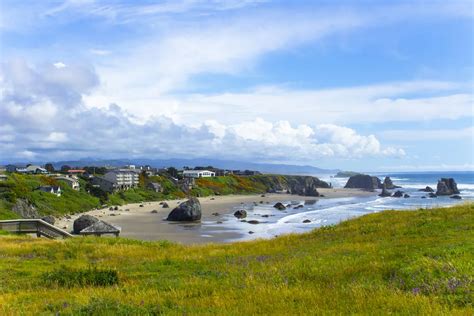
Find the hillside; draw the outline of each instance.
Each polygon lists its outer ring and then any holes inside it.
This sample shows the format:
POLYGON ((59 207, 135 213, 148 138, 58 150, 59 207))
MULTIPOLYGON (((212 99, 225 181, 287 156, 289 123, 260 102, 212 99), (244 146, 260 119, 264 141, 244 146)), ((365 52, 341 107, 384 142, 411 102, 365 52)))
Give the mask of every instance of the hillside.
MULTIPOLYGON (((87 185, 85 181, 81 180, 81 191, 74 191, 65 184, 46 176, 32 175, 10 174, 8 180, 0 182, 0 219, 8 219, 21 217, 18 213, 12 212, 13 207, 26 209, 30 212, 38 215, 33 217, 48 215, 61 216, 67 214, 82 212, 105 205, 121 205, 129 203, 137 203, 145 201, 158 201, 167 199, 184 198, 188 192, 184 192, 169 179, 163 176, 155 176, 145 179, 141 186, 130 190, 108 194, 87 185), (36 190, 41 185, 60 185, 63 193, 61 197, 36 190), (163 192, 155 192, 146 188, 145 182, 159 182, 163 188, 163 192)), ((190 195, 199 196, 234 194, 252 194, 281 191, 304 195, 314 195, 317 187, 328 187, 327 183, 314 177, 305 176, 261 175, 244 177, 232 175, 228 176, 197 179, 195 188, 189 192, 190 195)))
POLYGON ((114 238, 76 238, 63 241, 56 241, 16 236, 0 236, 0 313, 4 315, 19 314, 88 314, 126 315, 185 314, 245 315, 260 314, 344 314, 473 315, 474 263, 474 204, 448 208, 413 211, 388 211, 368 215, 333 226, 319 229, 307 234, 283 236, 272 240, 247 242, 223 245, 185 246, 164 242, 145 242, 114 238))

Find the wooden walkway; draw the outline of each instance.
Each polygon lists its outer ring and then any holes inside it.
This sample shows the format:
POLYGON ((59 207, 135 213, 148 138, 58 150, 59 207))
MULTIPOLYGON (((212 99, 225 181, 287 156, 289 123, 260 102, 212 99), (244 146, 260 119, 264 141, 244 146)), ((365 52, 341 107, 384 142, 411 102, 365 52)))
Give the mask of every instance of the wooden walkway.
POLYGON ((0 220, 0 229, 8 232, 22 234, 35 234, 39 237, 43 236, 51 239, 60 238, 66 238, 73 237, 73 235, 46 222, 40 219, 18 219, 14 220, 0 220))

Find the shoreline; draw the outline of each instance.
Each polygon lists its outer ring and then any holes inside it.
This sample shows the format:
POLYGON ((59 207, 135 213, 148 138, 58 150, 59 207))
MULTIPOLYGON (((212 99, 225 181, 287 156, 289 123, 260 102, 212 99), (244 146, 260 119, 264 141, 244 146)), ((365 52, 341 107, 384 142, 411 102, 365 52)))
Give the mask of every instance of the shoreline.
POLYGON ((91 215, 121 228, 120 237, 142 240, 166 240, 186 244, 209 243, 222 243, 241 238, 243 233, 226 227, 210 227, 206 224, 221 222, 225 216, 232 214, 233 210, 242 206, 242 208, 260 204, 269 204, 286 201, 304 201, 335 198, 372 196, 377 193, 354 189, 333 188, 329 189, 318 188, 319 193, 325 197, 315 197, 273 193, 262 196, 258 194, 248 195, 234 195, 212 196, 198 198, 202 208, 202 217, 200 222, 171 222, 164 220, 171 210, 187 199, 170 200, 136 203, 119 206, 117 211, 110 211, 109 207, 75 214, 57 219, 55 226, 68 231, 72 231, 73 221, 83 214, 91 215), (164 208, 159 203, 167 202, 170 208, 164 208), (151 213, 154 209, 157 213, 151 213))

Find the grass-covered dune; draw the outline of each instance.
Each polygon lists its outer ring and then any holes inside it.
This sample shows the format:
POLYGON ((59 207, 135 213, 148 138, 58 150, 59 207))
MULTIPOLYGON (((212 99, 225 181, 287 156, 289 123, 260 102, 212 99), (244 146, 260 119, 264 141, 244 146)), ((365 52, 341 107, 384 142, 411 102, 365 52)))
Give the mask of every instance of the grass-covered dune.
POLYGON ((61 241, 12 236, 0 236, 0 314, 100 314, 113 315, 194 314, 237 315, 268 314, 290 315, 313 314, 384 314, 429 315, 450 314, 473 315, 474 259, 474 204, 466 204, 457 207, 414 211, 389 211, 368 215, 333 226, 319 229, 307 234, 282 236, 276 239, 223 245, 185 246, 164 242, 144 242, 115 238, 77 238, 61 241))

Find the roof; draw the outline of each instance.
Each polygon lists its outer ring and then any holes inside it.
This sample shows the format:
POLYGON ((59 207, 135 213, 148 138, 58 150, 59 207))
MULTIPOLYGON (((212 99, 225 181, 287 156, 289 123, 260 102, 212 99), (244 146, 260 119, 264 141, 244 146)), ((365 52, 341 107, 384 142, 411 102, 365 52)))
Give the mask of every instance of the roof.
POLYGON ((76 182, 78 182, 78 180, 76 179, 71 178, 67 177, 56 177, 54 178, 60 181, 76 182))
POLYGON ((82 169, 70 169, 66 172, 71 173, 85 173, 86 171, 82 169))
POLYGON ((184 170, 183 173, 195 173, 206 172, 210 172, 215 173, 214 171, 206 170, 184 170))
POLYGON ((80 234, 100 234, 111 233, 116 234, 120 233, 120 228, 118 228, 106 222, 100 220, 85 228, 80 231, 80 234))
POLYGON ((60 187, 58 186, 40 186, 38 189, 42 191, 50 192, 52 189, 54 192, 59 191, 60 191, 60 187))

